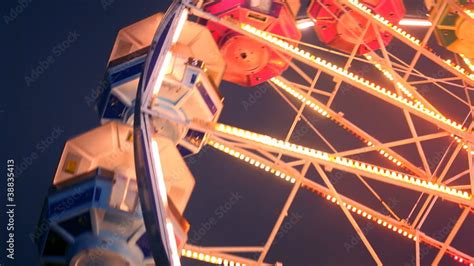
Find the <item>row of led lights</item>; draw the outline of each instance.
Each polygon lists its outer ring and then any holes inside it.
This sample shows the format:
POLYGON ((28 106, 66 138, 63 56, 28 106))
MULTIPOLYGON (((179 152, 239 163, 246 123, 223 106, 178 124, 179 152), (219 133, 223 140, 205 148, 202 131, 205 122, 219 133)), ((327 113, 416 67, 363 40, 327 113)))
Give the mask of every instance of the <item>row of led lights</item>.
POLYGON ((246 264, 235 261, 222 258, 217 256, 206 254, 199 252, 187 249, 182 249, 181 255, 185 257, 202 261, 209 263, 220 265, 229 266, 245 266, 246 264))
MULTIPOLYGON (((215 148, 223 152, 248 163, 256 166, 261 169, 281 177, 283 179, 292 183, 296 180, 288 174, 265 165, 264 163, 257 160, 253 159, 246 155, 232 149, 222 144, 215 141, 210 140, 208 143, 215 148)), ((417 237, 405 229, 397 226, 385 220, 384 217, 378 217, 361 209, 351 205, 344 202, 343 206, 355 213, 384 227, 408 238, 416 241, 417 237)), ((319 190, 317 194, 322 196, 329 201, 338 205, 340 204, 335 197, 329 194, 323 194, 319 190)), ((201 260, 207 259, 207 261, 212 263, 221 264, 223 259, 219 260, 215 256, 213 260, 211 256, 200 255, 201 260)), ((187 251, 186 256, 188 257, 192 256, 195 258, 199 258, 199 253, 195 252, 187 251)), ((458 256, 453 256, 457 261, 462 262, 468 261, 458 256)), ((471 262, 470 266, 474 266, 471 262)), ((312 189, 308 187, 310 190, 312 189)))
POLYGON ((457 142, 455 143, 461 144, 463 149, 466 151, 472 153, 470 154, 474 154, 474 151, 470 151, 469 147, 470 146, 466 144, 466 143, 462 141, 462 139, 457 136, 453 134, 451 134, 451 137, 457 142))
POLYGON ((470 58, 469 58, 462 54, 459 55, 462 57, 462 58, 464 62, 469 68, 472 71, 474 71, 474 65, 470 58))
POLYGON ((466 259, 456 255, 455 255, 453 256, 452 256, 454 260, 459 261, 457 262, 463 263, 470 266, 474 266, 474 262, 470 262, 470 261, 466 259))
MULTIPOLYGON (((208 143, 215 148, 223 152, 257 167, 268 172, 270 172, 294 184, 295 179, 289 175, 265 165, 264 163, 253 159, 222 144, 212 140, 208 143)), ((373 221, 396 232, 411 239, 416 240, 415 236, 409 232, 390 223, 386 221, 382 218, 377 218, 377 217, 358 208, 349 204, 343 203, 343 206, 355 213, 363 217, 373 221)), ((336 198, 328 194, 324 197, 328 200, 339 205, 339 203, 336 198)))
MULTIPOLYGON (((387 228, 404 236, 415 241, 416 241, 416 236, 411 233, 405 229, 398 227, 392 223, 388 222, 382 218, 374 216, 373 215, 354 206, 352 206, 343 202, 343 206, 352 211, 352 212, 357 214, 387 228)), ((325 198, 329 201, 338 205, 340 205, 339 201, 337 201, 336 197, 333 196, 328 194, 325 198)))
POLYGON ((282 179, 291 183, 295 183, 296 179, 290 175, 275 169, 268 165, 264 163, 254 159, 240 152, 226 146, 225 145, 215 141, 211 140, 207 142, 209 143, 208 144, 217 149, 232 156, 241 160, 248 163, 249 164, 261 169, 274 175, 281 178, 282 179))
MULTIPOLYGON (((308 99, 304 96, 281 80, 273 76, 270 81, 290 94, 308 106, 316 111, 323 116, 331 119, 335 121, 328 113, 323 107, 315 103, 310 99, 308 99)), ((380 154, 387 158, 389 160, 396 164, 397 166, 401 166, 401 162, 385 151, 381 149, 379 149, 380 154)), ((355 134, 370 147, 376 147, 372 142, 365 139, 360 136, 361 135, 355 134)))
POLYGON ((291 95, 317 112, 324 117, 331 118, 331 117, 327 111, 321 106, 314 102, 310 99, 308 99, 303 95, 294 89, 278 78, 277 77, 273 77, 269 80, 272 82, 276 85, 284 90, 291 95))
MULTIPOLYGON (((383 72, 383 73, 389 80, 393 81, 394 79, 391 73, 388 71, 382 68, 383 67, 379 64, 378 63, 374 64, 376 68, 383 72)), ((467 151, 469 151, 469 146, 465 143, 461 141, 463 140, 457 136, 453 134, 450 135, 452 136, 457 143, 461 143, 462 142, 462 148, 467 151)), ((412 94, 399 82, 396 83, 401 90, 406 95, 412 99, 414 99, 412 94)), ((474 70, 474 65, 470 64, 469 58, 465 57, 461 54, 461 56, 465 61, 467 60, 466 64, 468 64, 471 69, 474 70)), ((366 55, 367 60, 371 60, 373 58, 369 55, 366 55)), ((474 154, 474 151, 471 151, 471 154, 474 154)), ((380 152, 383 154, 383 151, 380 152)), ((415 101, 417 101, 416 98, 415 101)))
POLYGON ((294 53, 296 55, 311 61, 325 68, 344 76, 365 87, 371 90, 384 95, 410 108, 426 114, 434 119, 458 130, 464 131, 466 130, 462 125, 426 108, 421 102, 414 102, 409 99, 403 97, 369 81, 332 63, 318 57, 316 57, 308 52, 298 48, 289 43, 271 35, 272 34, 267 33, 247 24, 242 24, 240 28, 254 35, 264 39, 284 49, 294 53))
MULTIPOLYGON (((399 34, 405 38, 420 47, 421 41, 413 36, 397 26, 393 24, 382 16, 378 14, 374 14, 371 9, 362 3, 357 0, 348 0, 348 2, 360 10, 369 15, 380 22, 386 26, 391 28, 399 34)), ((447 60, 443 59, 444 62, 461 74, 465 75, 467 77, 472 80, 474 80, 474 74, 468 73, 465 69, 458 65, 450 61, 452 60, 447 60)), ((469 11, 471 14, 473 12, 469 11)), ((465 12, 468 14, 470 13, 465 12)))
MULTIPOLYGON (((382 226, 394 232, 398 232, 399 234, 404 236, 415 241, 418 240, 416 236, 405 229, 397 226, 388 222, 382 218, 373 216, 369 213, 349 204, 346 204, 344 201, 343 206, 355 213, 382 226)), ((451 256, 458 262, 463 263, 469 264, 469 266, 474 266, 474 264, 463 258, 456 255, 451 256)), ((333 196, 328 194, 325 198, 329 201, 338 205, 340 205, 339 201, 333 196)))
POLYGON ((465 9, 464 12, 466 14, 471 18, 474 19, 474 11, 473 10, 465 9))
MULTIPOLYGON (((295 179, 289 175, 274 169, 257 160, 251 159, 247 156, 228 147, 224 145, 214 141, 209 141, 209 144, 216 148, 236 158, 243 160, 248 163, 255 166, 260 165, 260 169, 270 172, 274 173, 274 174, 283 178, 286 174, 286 178, 285 180, 294 183, 295 179), (275 173, 280 173, 276 174, 275 173)), ((388 222, 356 207, 349 204, 343 203, 343 206, 355 213, 363 217, 373 221, 396 232, 411 239, 416 240, 415 236, 407 231, 392 224, 388 222)), ((334 203, 337 201, 336 198, 328 194, 324 197, 328 200, 334 203)), ((337 203, 339 206, 339 201, 337 203)))
MULTIPOLYGON (((383 149, 380 149, 378 150, 381 155, 385 157, 389 160, 396 164, 397 166, 401 166, 401 162, 399 161, 383 149)), ((375 146, 372 142, 368 141, 367 144, 370 147, 375 147, 375 146)))
POLYGON ((263 135, 237 128, 221 124, 216 124, 216 130, 221 132, 264 144, 297 153, 303 155, 330 162, 346 167, 358 170, 410 184, 418 187, 422 187, 426 189, 433 190, 445 194, 464 199, 471 199, 471 195, 466 192, 445 186, 441 184, 433 183, 430 181, 422 180, 416 177, 373 165, 339 156, 334 156, 324 152, 273 138, 269 136, 263 135))
MULTIPOLYGON (((397 87, 399 87, 404 94, 410 98, 416 101, 418 100, 414 99, 413 94, 407 90, 405 86, 401 83, 400 82, 396 82, 397 87)), ((377 69, 378 69, 383 72, 383 73, 389 80, 393 81, 394 79, 391 73, 388 71, 382 68, 382 67, 380 64, 376 63, 375 65, 377 69)), ((453 134, 450 135, 455 138, 455 139, 459 144, 461 141, 461 139, 453 134)), ((468 148, 468 146, 467 145, 463 143, 463 147, 466 151, 468 148)), ((370 60, 373 58, 369 55, 365 55, 368 60, 370 60)), ((474 65, 473 68, 474 70, 474 65)))
POLYGON ((382 176, 392 179, 404 182, 416 186, 425 188, 447 194, 457 197, 466 199, 470 199, 471 195, 467 192, 453 188, 440 184, 434 183, 430 181, 423 180, 419 178, 409 175, 376 166, 338 156, 330 157, 330 160, 342 165, 357 169, 382 176))
MULTIPOLYGON (((375 65, 374 66, 386 76, 390 81, 394 81, 395 79, 392 74, 388 70, 384 69, 380 63, 374 62, 372 61, 373 57, 367 54, 364 56, 375 65)), ((414 100, 413 94, 400 82, 398 81, 396 81, 396 86, 408 97, 413 100, 414 100)))

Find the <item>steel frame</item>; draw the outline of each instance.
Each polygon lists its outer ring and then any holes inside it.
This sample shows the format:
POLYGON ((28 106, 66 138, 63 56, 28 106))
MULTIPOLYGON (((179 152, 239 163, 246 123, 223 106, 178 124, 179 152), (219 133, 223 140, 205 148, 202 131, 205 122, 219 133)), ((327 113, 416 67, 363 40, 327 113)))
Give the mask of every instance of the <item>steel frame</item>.
MULTIPOLYGON (((225 252, 252 251, 261 253, 257 261, 248 261, 249 265, 262 264, 277 232, 300 187, 314 191, 319 194, 328 195, 336 201, 359 235, 376 263, 382 264, 375 250, 360 229, 356 221, 346 206, 353 206, 362 212, 371 214, 409 232, 414 237, 416 264, 420 265, 420 242, 440 249, 432 264, 437 265, 446 252, 474 263, 474 258, 450 246, 457 233, 474 206, 474 199, 461 199, 428 189, 424 189, 396 180, 384 179, 377 175, 351 167, 339 165, 331 161, 325 161, 294 151, 217 129, 219 125, 193 120, 188 126, 209 133, 210 145, 217 142, 231 149, 263 163, 276 171, 289 173, 296 178, 293 187, 267 240, 263 247, 246 247, 234 248, 217 247, 209 248, 186 246, 191 250, 202 250, 226 256, 225 252), (413 208, 413 215, 423 194, 429 194, 412 222, 400 219, 363 179, 370 178, 389 184, 421 192, 420 199, 413 208), (388 210, 391 215, 382 214, 356 201, 340 195, 325 173, 333 167, 356 175, 388 210), (450 233, 443 243, 421 232, 421 228, 439 196, 443 198, 463 206, 462 212, 450 233), (320 185, 304 176, 311 165, 316 169, 326 186, 320 185), (293 157, 292 161, 282 161, 282 155, 293 157), (299 171, 294 167, 302 165, 304 170, 299 171)), ((219 23, 237 32, 264 43, 278 52, 292 57, 318 70, 312 79, 295 64, 289 61, 290 65, 308 84, 300 84, 285 80, 290 86, 307 100, 317 104, 336 122, 360 138, 374 145, 350 150, 336 151, 333 146, 303 113, 305 105, 304 101, 298 109, 279 87, 270 83, 284 100, 295 110, 296 114, 285 141, 289 141, 298 121, 302 119, 328 146, 334 152, 330 156, 341 157, 376 151, 384 149, 401 163, 405 168, 423 179, 448 184, 469 173, 470 184, 457 185, 463 188, 469 187, 474 192, 473 148, 471 143, 474 139, 470 129, 460 130, 446 125, 424 113, 410 108, 385 94, 375 94, 377 98, 401 109, 411 133, 409 138, 383 143, 352 123, 342 115, 330 108, 340 86, 343 82, 368 93, 373 93, 364 82, 358 82, 343 73, 316 63, 305 54, 287 50, 276 44, 273 38, 286 39, 266 33, 269 39, 245 30, 239 25, 217 18, 188 3, 184 3, 194 15, 219 23), (452 140, 456 147, 447 161, 441 160, 433 172, 421 142, 445 138, 454 135, 461 141, 452 140), (391 149, 397 146, 415 144, 424 169, 420 169, 413 163, 391 149), (466 146, 469 169, 442 182, 458 157, 464 157, 462 146, 466 146), (431 123, 441 129, 440 132, 419 136, 412 118, 413 114, 431 123), (322 71, 336 78, 336 84, 330 93, 314 87, 322 71), (329 98, 325 104, 311 96, 312 92, 329 98), (444 166, 441 173, 435 174, 444 166)), ((346 62, 343 69, 348 71, 353 60, 379 65, 392 75, 394 87, 398 95, 409 95, 401 90, 399 83, 418 101, 438 115, 438 110, 418 92, 415 86, 421 84, 432 84, 434 89, 441 89, 468 107, 469 111, 464 124, 472 119, 472 106, 469 93, 473 88, 474 82, 473 78, 449 62, 442 59, 426 48, 425 44, 432 38, 432 34, 440 15, 434 18, 433 26, 429 27, 421 41, 407 37, 403 30, 398 30, 369 12, 356 0, 337 0, 341 3, 351 7, 370 21, 363 30, 376 26, 390 32, 408 47, 416 51, 414 58, 409 62, 405 62, 389 51, 382 45, 380 57, 375 51, 370 52, 371 59, 366 60, 356 57, 355 50, 349 55, 301 42, 291 41, 307 47, 323 50, 346 57, 346 62), (430 59, 452 76, 439 78, 431 77, 422 73, 416 66, 422 57, 430 59), (451 92, 451 88, 464 89, 466 96, 465 100, 451 92)), ((453 6, 453 0, 438 1, 440 10, 451 7, 457 10, 459 6, 453 6)), ((150 110, 143 110, 151 115, 159 115, 150 110)), ((443 157, 448 156, 449 145, 443 157)))

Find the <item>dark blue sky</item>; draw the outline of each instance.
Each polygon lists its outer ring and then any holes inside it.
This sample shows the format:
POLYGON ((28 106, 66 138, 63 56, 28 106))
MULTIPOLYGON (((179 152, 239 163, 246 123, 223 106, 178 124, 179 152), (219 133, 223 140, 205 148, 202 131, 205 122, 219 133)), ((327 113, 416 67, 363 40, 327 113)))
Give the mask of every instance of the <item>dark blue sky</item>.
MULTIPOLYGON (((10 15, 10 9, 18 6, 20 2, 10 1, 2 4, 1 14, 2 50, 2 82, 0 112, 3 127, 0 147, 2 158, 1 172, 4 177, 4 161, 13 157, 19 165, 27 165, 16 180, 16 260, 14 265, 39 265, 38 256, 35 248, 28 236, 33 232, 65 141, 70 138, 99 125, 96 112, 87 100, 101 81, 116 34, 120 28, 163 10, 170 1, 118 0, 95 0, 47 1, 25 0, 25 7, 17 14, 10 15), (67 48, 58 48, 66 40, 67 48), (33 73, 35 69, 42 73, 33 73)), ((198 155, 190 166, 196 178, 196 186, 186 213, 191 225, 190 237, 197 244, 208 246, 255 246, 264 244, 291 187, 238 161, 222 159, 222 155, 210 149, 198 155), (228 200, 232 193, 240 193, 243 197, 204 236, 193 236, 203 223, 215 216, 215 211, 228 200)), ((351 242, 355 234, 342 212, 307 191, 301 190, 288 214, 297 222, 285 221, 291 228, 281 235, 267 257, 269 262, 281 261, 288 265, 367 265, 373 262, 361 241, 348 250, 343 244, 351 242)), ((259 87, 264 92, 258 103, 247 108, 244 103, 255 95, 255 90, 224 84, 221 89, 226 101, 221 120, 227 123, 280 137, 284 136, 295 114, 275 92, 264 86, 259 87)), ((360 226, 364 229, 386 265, 400 265, 411 260, 414 248, 409 241, 361 220, 360 226)), ((335 106, 345 106, 364 115, 354 118, 372 131, 396 116, 375 115, 372 108, 391 111, 372 99, 366 104, 354 102, 364 95, 356 90, 346 89, 346 100, 337 102, 335 106)), ((383 192, 385 197, 396 202, 409 202, 393 207, 404 213, 416 198, 416 194, 401 190, 396 190, 371 182, 383 192)), ((326 128, 340 148, 350 144, 337 139, 348 136, 335 129, 331 121, 318 121, 319 127, 326 128)), ((364 189, 352 177, 346 176, 353 181, 338 185, 342 191, 364 198, 364 189)), ((396 138, 399 127, 386 127, 380 138, 385 141, 396 138)), ((316 148, 322 142, 308 133, 299 142, 316 148)), ((0 262, 4 261, 4 218, 0 222, 1 245, 0 262)), ((410 14, 416 14, 422 5, 406 1, 410 14)), ((439 207, 456 214, 459 210, 452 204, 440 203, 439 207)), ((444 226, 446 219, 428 227, 435 231, 444 226)), ((427 263, 436 254, 432 249, 422 260, 427 263)), ((6 187, 2 177, 1 191, 6 187)), ((186 260, 184 265, 197 265, 186 260)))

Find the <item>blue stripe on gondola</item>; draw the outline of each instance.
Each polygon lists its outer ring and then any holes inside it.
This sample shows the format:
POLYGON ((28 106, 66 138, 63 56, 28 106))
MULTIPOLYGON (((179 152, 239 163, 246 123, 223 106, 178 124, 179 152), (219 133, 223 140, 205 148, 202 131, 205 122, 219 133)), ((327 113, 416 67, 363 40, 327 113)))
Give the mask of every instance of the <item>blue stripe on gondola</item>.
POLYGON ((54 201, 50 202, 49 207, 49 217, 50 217, 55 214, 68 211, 69 210, 88 203, 91 204, 93 197, 95 188, 91 187, 83 192, 79 193, 76 194, 74 198, 71 198, 68 194, 64 195, 61 199, 54 201))
POLYGON ((201 82, 200 81, 197 85, 196 84, 197 88, 204 100, 209 109, 213 115, 215 115, 217 111, 217 107, 216 106, 210 97, 208 93, 205 88, 201 82))
POLYGON ((113 73, 110 74, 110 79, 112 82, 112 87, 115 87, 120 85, 133 79, 138 78, 143 70, 143 69, 145 62, 143 57, 142 60, 138 61, 136 64, 132 66, 117 72, 113 73))
POLYGON ((153 53, 148 66, 148 70, 146 74, 145 84, 144 88, 146 88, 150 79, 152 73, 159 56, 161 53, 163 49, 163 45, 167 37, 173 21, 175 15, 173 14, 172 16, 167 23, 163 31, 159 37, 157 42, 154 44, 152 49, 153 53))

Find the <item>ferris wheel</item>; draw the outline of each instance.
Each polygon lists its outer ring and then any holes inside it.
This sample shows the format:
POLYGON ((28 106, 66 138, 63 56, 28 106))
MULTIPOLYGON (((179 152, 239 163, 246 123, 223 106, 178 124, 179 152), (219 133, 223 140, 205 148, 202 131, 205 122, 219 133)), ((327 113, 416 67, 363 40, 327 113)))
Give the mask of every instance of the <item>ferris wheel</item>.
MULTIPOLYGON (((144 72, 159 71, 151 82, 146 76, 142 80, 140 108, 135 113, 136 130, 141 125, 141 132, 149 138, 158 131, 150 125, 154 117, 161 117, 201 134, 195 140, 255 167, 255 171, 267 171, 286 181, 292 189, 263 247, 222 248, 232 252, 260 252, 255 261, 244 258, 225 259, 225 252, 187 245, 182 248, 181 256, 224 265, 262 264, 297 192, 304 189, 324 198, 336 208, 341 208, 377 265, 383 264, 377 253, 377 249, 365 236, 360 227, 360 219, 367 219, 396 237, 406 237, 406 245, 416 246, 416 265, 420 263, 420 243, 439 249, 433 263, 437 265, 445 255, 461 263, 473 265, 474 257, 450 245, 472 210, 474 172, 472 166, 471 97, 474 81, 473 66, 470 60, 474 45, 471 29, 474 25, 473 4, 460 1, 437 1, 426 3, 430 11, 429 20, 402 20, 406 12, 402 1, 314 0, 307 8, 308 17, 295 22, 295 17, 300 7, 298 1, 206 1, 174 3, 167 15, 168 21, 161 23, 154 41, 155 49, 150 57, 144 72), (188 18, 203 22, 209 30, 226 64, 225 72, 219 77, 215 72, 215 61, 206 69, 206 58, 201 58, 203 70, 213 77, 213 84, 218 86, 221 78, 244 87, 253 87, 266 81, 294 111, 294 121, 284 140, 217 122, 221 107, 208 96, 206 103, 209 109, 218 110, 208 117, 180 119, 173 115, 167 116, 155 111, 153 107, 166 81, 166 71, 170 72, 172 45, 178 41, 181 30, 185 30, 188 18), (365 93, 350 101, 355 105, 374 101, 392 106, 390 119, 399 119, 408 129, 404 137, 388 141, 372 128, 370 132, 351 120, 358 115, 357 109, 347 114, 334 103, 344 96, 343 87, 348 85, 365 93), (334 169, 352 173, 385 208, 384 212, 377 211, 355 198, 350 198, 339 193, 327 175, 334 169), (438 240, 423 231, 423 225, 436 203, 441 200, 459 206, 460 214, 445 239, 438 240), (406 218, 396 212, 366 180, 374 180, 395 190, 410 190, 419 194, 419 198, 406 218), (328 120, 352 134, 352 148, 340 149, 323 134, 318 126, 313 124, 310 116, 318 116, 328 120), (299 120, 306 123, 323 142, 323 146, 304 146, 290 141, 299 120), (434 163, 425 143, 444 142, 442 157, 434 163), (306 175, 312 167, 323 182, 318 184, 306 175), (419 25, 414 34, 405 31, 401 25, 419 25), (333 78, 330 86, 322 88, 319 81, 325 77, 333 78), (440 106, 434 103, 435 97, 451 98, 440 106), (464 169, 451 170, 458 160, 463 162, 464 169), (167 40, 162 37, 166 29, 174 31, 167 40), (318 42, 306 42, 310 34, 317 36, 318 42), (411 156, 402 147, 411 146, 411 156), (398 53, 402 51, 411 51, 409 56, 398 53)), ((160 155, 149 153, 154 159, 160 155)))
MULTIPOLYGON (((474 89, 474 5, 471 1, 449 0, 424 1, 429 16, 409 18, 403 0, 312 0, 305 5, 293 0, 235 0, 173 1, 166 14, 157 14, 121 30, 113 49, 108 68, 108 81, 111 85, 98 107, 104 127, 100 136, 118 138, 111 145, 116 153, 104 156, 102 151, 84 167, 65 149, 54 182, 60 184, 72 176, 99 167, 104 167, 128 177, 123 195, 118 192, 115 207, 123 211, 136 210, 136 202, 128 199, 127 189, 137 188, 144 227, 126 237, 129 246, 137 244, 129 257, 120 259, 150 265, 180 265, 183 258, 221 265, 285 265, 285 255, 270 263, 266 258, 297 194, 304 190, 325 200, 325 204, 341 210, 376 265, 391 264, 381 259, 379 247, 369 240, 360 224, 367 221, 384 230, 390 237, 403 239, 405 244, 414 248, 412 265, 421 265, 423 245, 436 250, 432 265, 474 264, 471 236, 474 186, 472 115, 472 93, 474 89), (255 179, 262 173, 272 174, 276 179, 265 181, 291 187, 263 245, 206 247, 188 243, 189 224, 183 216, 196 182, 184 159, 202 152, 205 146, 255 169, 255 179), (256 90, 265 83, 282 99, 275 106, 285 105, 293 119, 292 124, 281 124, 281 132, 257 132, 220 122, 220 115, 225 108, 221 88, 231 83, 245 90, 256 90), (454 207, 450 226, 441 236, 426 226, 431 221, 446 221, 444 203, 454 207), (386 196, 386 191, 402 191, 416 200, 403 200, 394 207, 386 196), (365 193, 347 193, 339 187, 346 182, 360 185, 365 193), (302 125, 312 141, 303 140, 297 127, 302 125), (334 180, 333 171, 347 172, 350 176, 334 180), (140 243, 146 230, 149 241, 144 249, 140 243), (249 258, 248 253, 258 254, 249 258)), ((73 140, 67 149, 83 154, 87 145, 101 147, 98 133, 73 140)), ((272 110, 267 110, 269 119, 279 120, 272 110)), ((84 258, 71 255, 71 261, 79 261, 84 258)))

